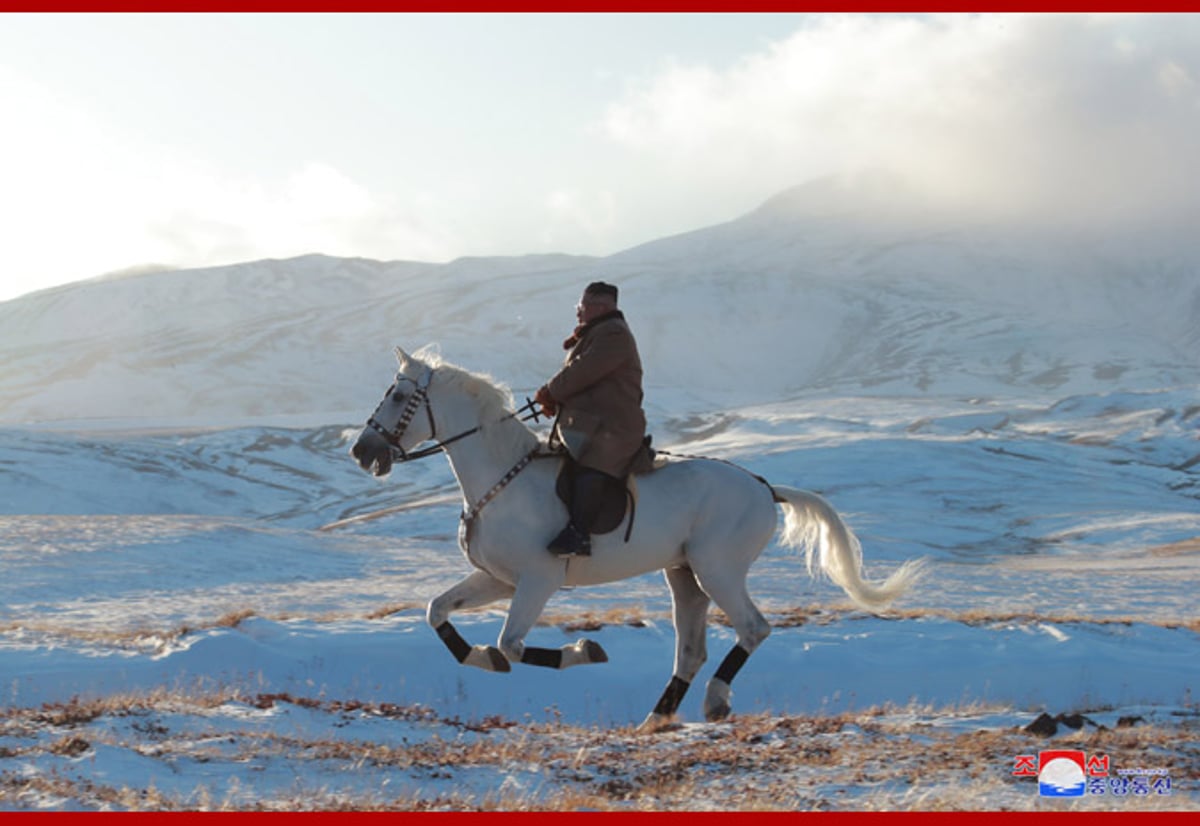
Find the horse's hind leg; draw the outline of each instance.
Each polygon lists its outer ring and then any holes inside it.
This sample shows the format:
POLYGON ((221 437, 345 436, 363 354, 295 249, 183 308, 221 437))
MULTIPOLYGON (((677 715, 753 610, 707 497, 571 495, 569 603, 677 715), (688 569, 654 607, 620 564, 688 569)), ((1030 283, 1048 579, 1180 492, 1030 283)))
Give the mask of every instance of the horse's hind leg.
POLYGON ((449 621, 450 614, 457 610, 479 607, 512 596, 515 588, 481 571, 476 571, 430 602, 427 609, 427 620, 460 664, 474 666, 485 670, 505 672, 510 671, 509 662, 497 648, 491 646, 469 645, 449 621))
POLYGON ((654 730, 668 722, 677 711, 692 681, 707 658, 706 639, 709 597, 700 587, 690 568, 671 568, 663 571, 672 592, 673 614, 676 637, 676 649, 673 675, 656 706, 641 725, 643 730, 654 730))
POLYGON ((732 577, 727 570, 715 576, 706 576, 698 571, 697 576, 701 585, 728 617, 736 632, 736 643, 721 663, 707 686, 704 707, 706 719, 712 721, 724 719, 730 713, 732 696, 731 683, 750 655, 770 633, 770 625, 751 600, 746 590, 744 576, 732 577))

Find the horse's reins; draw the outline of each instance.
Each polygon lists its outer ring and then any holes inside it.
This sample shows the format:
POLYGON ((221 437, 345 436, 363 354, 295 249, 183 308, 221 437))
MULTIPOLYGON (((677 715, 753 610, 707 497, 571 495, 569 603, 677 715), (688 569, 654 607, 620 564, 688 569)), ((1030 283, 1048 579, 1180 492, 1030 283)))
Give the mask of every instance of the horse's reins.
MULTIPOLYGON (((483 428, 481 424, 420 450, 408 451, 401 445, 401 440, 420 406, 424 403, 431 431, 430 440, 437 440, 437 430, 428 396, 428 390, 433 374, 433 369, 427 366, 418 381, 403 375, 397 375, 397 380, 385 395, 366 424, 382 436, 392 448, 393 460, 401 463, 424 458, 442 452, 450 445, 479 432, 483 428), (390 398, 395 402, 394 393, 396 385, 401 379, 414 383, 416 388, 403 409, 395 428, 390 430, 378 421, 377 416, 384 403, 390 398)), ((498 420, 516 419, 520 421, 538 421, 544 414, 538 410, 535 402, 527 398, 525 405, 498 420)))
MULTIPOLYGON (((395 428, 390 430, 378 421, 377 415, 385 402, 390 398, 394 401, 395 382, 388 391, 366 424, 382 436, 391 447, 394 461, 403 462, 413 461, 443 452, 450 445, 477 433, 483 428, 481 424, 422 449, 409 452, 402 447, 401 440, 417 411, 418 407, 424 404, 428 417, 431 432, 430 439, 436 439, 436 426, 428 396, 428 389, 432 379, 433 369, 427 365, 422 375, 416 382, 408 376, 398 375, 396 384, 402 379, 415 383, 416 387, 402 411, 395 428)), ((543 452, 539 446, 524 456, 477 502, 468 510, 464 510, 461 516, 465 543, 469 549, 469 539, 475 520, 479 514, 531 461, 542 456, 557 455, 543 452)), ((506 415, 499 420, 517 419, 521 421, 538 421, 544 414, 538 411, 536 402, 527 398, 524 406, 506 415)))

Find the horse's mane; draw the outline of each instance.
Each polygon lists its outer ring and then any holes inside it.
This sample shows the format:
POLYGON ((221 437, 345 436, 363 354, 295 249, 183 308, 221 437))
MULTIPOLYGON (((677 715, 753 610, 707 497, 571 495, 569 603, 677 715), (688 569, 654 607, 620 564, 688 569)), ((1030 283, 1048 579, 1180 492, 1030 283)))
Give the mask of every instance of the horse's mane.
POLYGON ((473 372, 444 360, 438 353, 422 354, 421 360, 435 371, 435 381, 450 389, 461 392, 477 400, 481 427, 498 435, 503 432, 504 437, 489 440, 498 455, 508 456, 519 448, 527 452, 538 439, 527 427, 508 426, 500 430, 494 426, 510 418, 513 408, 513 399, 511 391, 506 385, 487 374, 473 372))
POLYGON ((422 361, 437 372, 437 381, 445 386, 462 391, 479 400, 481 416, 488 421, 500 418, 512 410, 512 393, 505 385, 487 374, 473 372, 444 360, 440 355, 434 354, 424 357, 422 361))

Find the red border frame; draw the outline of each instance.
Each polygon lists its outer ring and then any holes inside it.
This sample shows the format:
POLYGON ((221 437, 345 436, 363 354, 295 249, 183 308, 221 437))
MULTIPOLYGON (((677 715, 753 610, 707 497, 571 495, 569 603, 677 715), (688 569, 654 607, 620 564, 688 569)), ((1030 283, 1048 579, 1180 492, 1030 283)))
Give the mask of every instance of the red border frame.
POLYGON ((305 12, 334 13, 389 12, 500 12, 525 13, 639 12, 644 13, 819 13, 842 12, 869 13, 1031 12, 1079 13, 1086 12, 1123 12, 1132 13, 1200 11, 1200 0, 1159 0, 1141 3, 1129 0, 987 0, 976 5, 956 0, 755 0, 549 0, 343 0, 145 0, 0 0, 0 12, 305 12))
MULTIPOLYGON (((1070 13, 1095 12, 1200 12, 1200 0, 1159 0, 1151 3, 1107 0, 987 0, 976 7, 952 0, 827 0, 815 3, 804 0, 557 0, 287 0, 0 0, 0 13, 175 13, 202 12, 257 13, 472 12, 539 13, 634 12, 649 13, 860 13, 1039 12, 1070 13)), ((1023 823, 1071 821, 1092 826, 1120 822, 1192 818, 1193 812, 1031 812, 1010 813, 984 812, 857 812, 735 813, 737 819, 750 818, 755 822, 792 823, 820 826, 870 822, 881 819, 913 826, 959 824, 966 816, 973 825, 1004 823, 1019 815, 1023 823)), ((402 813, 404 817, 442 824, 470 824, 482 817, 491 823, 507 821, 524 826, 557 826, 564 819, 621 818, 621 823, 652 821, 657 824, 673 821, 695 826, 729 821, 730 812, 628 812, 613 813, 493 812, 402 813)), ((157 822, 215 816, 253 821, 259 826, 268 821, 278 822, 389 819, 393 821, 399 813, 305 812, 212 813, 134 812, 5 812, 5 820, 34 816, 43 823, 84 818, 94 823, 99 820, 152 819, 157 822)))

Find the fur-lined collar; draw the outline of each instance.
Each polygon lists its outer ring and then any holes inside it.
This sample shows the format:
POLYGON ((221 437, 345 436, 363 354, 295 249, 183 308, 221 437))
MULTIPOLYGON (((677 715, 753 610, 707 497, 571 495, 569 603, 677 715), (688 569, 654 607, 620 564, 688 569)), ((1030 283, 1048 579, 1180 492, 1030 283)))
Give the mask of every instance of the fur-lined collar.
POLYGON ((615 319, 624 320, 624 314, 619 310, 614 310, 596 318, 585 324, 577 326, 570 337, 563 342, 563 350, 571 350, 589 331, 598 325, 606 321, 615 319))

